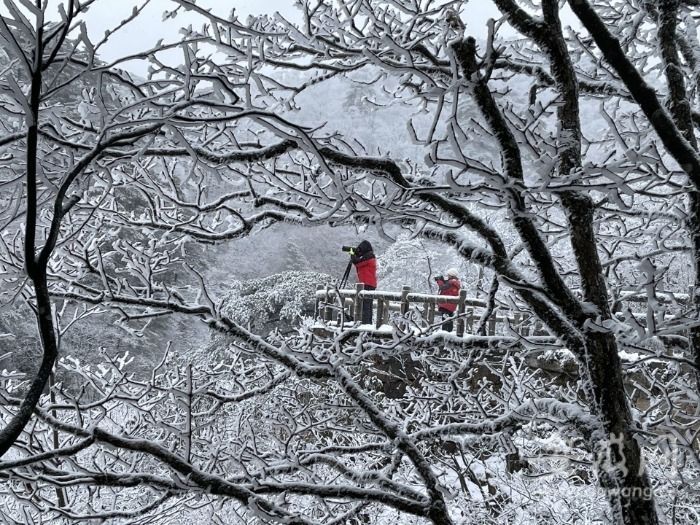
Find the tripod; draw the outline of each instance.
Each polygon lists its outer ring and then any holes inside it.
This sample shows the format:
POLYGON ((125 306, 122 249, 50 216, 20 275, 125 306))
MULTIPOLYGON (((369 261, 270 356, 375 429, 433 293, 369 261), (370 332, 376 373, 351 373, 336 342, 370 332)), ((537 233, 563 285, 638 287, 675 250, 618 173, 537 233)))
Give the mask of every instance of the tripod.
POLYGON ((343 289, 347 283, 352 266, 352 261, 349 261, 345 271, 341 280, 338 287, 339 289, 343 289))

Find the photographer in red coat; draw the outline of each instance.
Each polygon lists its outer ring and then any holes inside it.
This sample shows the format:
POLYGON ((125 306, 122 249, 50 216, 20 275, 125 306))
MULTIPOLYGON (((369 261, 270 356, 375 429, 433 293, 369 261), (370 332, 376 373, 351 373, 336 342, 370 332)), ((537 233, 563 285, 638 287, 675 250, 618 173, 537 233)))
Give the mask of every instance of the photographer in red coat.
MULTIPOLYGON (((454 296, 458 296, 461 288, 461 284, 459 279, 457 269, 451 268, 446 271, 447 280, 442 276, 435 277, 439 290, 439 295, 454 296)), ((457 307, 456 303, 438 303, 438 313, 442 314, 443 321, 447 316, 448 320, 443 323, 442 328, 450 333, 453 329, 453 322, 452 318, 457 307)))
MULTIPOLYGON (((357 273, 357 281, 364 284, 364 290, 375 290, 377 285, 376 271, 377 271, 376 259, 371 245, 367 240, 363 240, 351 253, 351 261, 354 265, 357 273)), ((370 298, 363 300, 362 315, 362 324, 372 324, 372 306, 373 300, 370 298)))

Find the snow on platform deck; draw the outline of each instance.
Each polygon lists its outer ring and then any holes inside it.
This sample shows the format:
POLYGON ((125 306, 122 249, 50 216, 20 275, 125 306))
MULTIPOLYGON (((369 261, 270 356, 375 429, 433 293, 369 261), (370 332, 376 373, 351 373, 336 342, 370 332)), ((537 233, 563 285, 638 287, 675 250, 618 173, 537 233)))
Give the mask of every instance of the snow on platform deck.
POLYGON ((533 335, 529 336, 515 335, 479 335, 467 333, 460 336, 455 333, 442 330, 424 330, 417 327, 411 327, 407 331, 385 323, 377 328, 374 324, 360 324, 346 323, 342 329, 334 322, 328 323, 315 323, 310 327, 314 332, 326 335, 335 334, 339 336, 344 336, 365 334, 379 338, 401 338, 409 335, 416 338, 422 343, 428 343, 432 340, 449 340, 460 343, 469 343, 480 346, 487 346, 491 344, 514 344, 519 342, 525 345, 532 344, 541 345, 554 344, 558 338, 547 335, 533 335))

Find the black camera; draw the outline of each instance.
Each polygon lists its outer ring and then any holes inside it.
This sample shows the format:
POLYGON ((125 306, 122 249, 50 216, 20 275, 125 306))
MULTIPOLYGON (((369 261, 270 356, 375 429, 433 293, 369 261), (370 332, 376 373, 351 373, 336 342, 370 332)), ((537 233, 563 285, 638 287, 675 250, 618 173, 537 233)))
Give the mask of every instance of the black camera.
POLYGON ((350 246, 342 246, 341 248, 343 252, 352 252, 356 249, 354 247, 350 246))

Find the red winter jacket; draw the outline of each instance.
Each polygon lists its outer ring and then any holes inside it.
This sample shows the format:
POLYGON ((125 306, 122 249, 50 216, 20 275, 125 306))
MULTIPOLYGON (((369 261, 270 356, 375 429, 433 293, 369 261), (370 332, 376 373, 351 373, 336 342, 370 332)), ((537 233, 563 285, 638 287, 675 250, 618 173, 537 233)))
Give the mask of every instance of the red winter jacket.
POLYGON ((377 283, 376 271, 377 271, 376 259, 373 255, 371 258, 359 261, 354 263, 356 269, 358 282, 362 283, 366 286, 370 286, 376 289, 377 283))
MULTIPOLYGON (((436 279, 439 289, 439 295, 459 296, 461 285, 459 279, 452 277, 446 281, 441 279, 436 279)), ((453 313, 458 305, 455 303, 438 303, 438 307, 453 313)))

